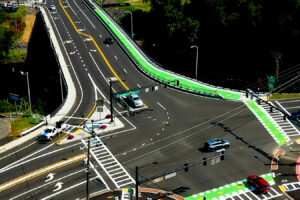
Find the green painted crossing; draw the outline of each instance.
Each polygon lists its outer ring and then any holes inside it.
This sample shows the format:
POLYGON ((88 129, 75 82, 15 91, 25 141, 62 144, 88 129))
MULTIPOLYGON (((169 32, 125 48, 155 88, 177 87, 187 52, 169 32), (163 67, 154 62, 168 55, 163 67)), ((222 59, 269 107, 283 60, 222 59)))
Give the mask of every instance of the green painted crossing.
MULTIPOLYGON (((200 200, 204 199, 205 196, 206 200, 211 200, 226 199, 226 197, 230 196, 234 196, 238 194, 238 193, 242 193, 248 191, 249 191, 249 185, 248 185, 246 180, 242 180, 237 182, 225 185, 221 187, 205 191, 191 196, 185 197, 185 199, 190 200, 200 200)), ((275 183, 275 181, 271 173, 267 173, 269 174, 260 175, 260 177, 262 177, 269 182, 270 185, 274 185, 275 183)))
POLYGON ((283 145, 289 141, 290 140, 289 138, 278 125, 276 125, 275 121, 261 108, 259 106, 255 101, 249 100, 243 101, 254 114, 264 126, 268 131, 270 134, 279 145, 283 145))

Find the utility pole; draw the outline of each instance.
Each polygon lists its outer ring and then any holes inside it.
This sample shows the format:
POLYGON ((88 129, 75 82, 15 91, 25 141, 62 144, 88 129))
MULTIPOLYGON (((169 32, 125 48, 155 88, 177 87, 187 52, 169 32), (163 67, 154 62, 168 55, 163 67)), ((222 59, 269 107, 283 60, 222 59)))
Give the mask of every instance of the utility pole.
POLYGON ((88 155, 87 160, 87 169, 86 176, 87 180, 86 187, 86 199, 89 200, 89 169, 90 155, 90 137, 88 140, 88 153, 87 157, 88 155))
POLYGON ((31 102, 30 87, 29 80, 29 76, 28 72, 24 73, 23 71, 20 71, 21 75, 26 75, 27 81, 28 95, 29 103, 30 115, 32 116, 31 102))

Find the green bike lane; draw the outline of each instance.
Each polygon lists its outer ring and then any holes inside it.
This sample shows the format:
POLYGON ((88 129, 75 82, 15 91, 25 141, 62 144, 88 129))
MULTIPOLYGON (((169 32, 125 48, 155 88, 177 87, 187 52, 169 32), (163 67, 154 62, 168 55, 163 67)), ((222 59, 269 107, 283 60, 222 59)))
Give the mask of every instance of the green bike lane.
MULTIPOLYGON (((239 181, 229 184, 203 192, 186 197, 185 198, 185 199, 190 200, 200 200, 204 199, 205 196, 206 200, 212 200, 225 199, 229 197, 227 196, 235 196, 242 193, 249 191, 250 187, 247 183, 246 179, 244 180, 239 181)), ((259 176, 262 177, 269 182, 270 185, 274 185, 275 183, 275 181, 272 174, 270 173, 262 175, 259 176)))
POLYGON ((178 87, 182 89, 201 94, 206 95, 220 97, 226 99, 241 100, 242 96, 242 93, 221 89, 217 89, 213 87, 208 86, 195 81, 196 80, 190 80, 180 76, 171 73, 154 66, 150 63, 148 61, 134 46, 119 29, 115 24, 111 22, 107 15, 101 10, 96 8, 94 10, 112 32, 126 50, 131 56, 136 63, 144 72, 153 77, 163 82, 166 82, 173 86, 177 86, 175 80, 179 81, 178 87))
POLYGON ((277 124, 268 113, 261 108, 255 101, 251 100, 247 100, 243 102, 248 106, 248 107, 254 114, 267 130, 269 133, 277 143, 279 146, 286 144, 290 139, 284 132, 277 124))

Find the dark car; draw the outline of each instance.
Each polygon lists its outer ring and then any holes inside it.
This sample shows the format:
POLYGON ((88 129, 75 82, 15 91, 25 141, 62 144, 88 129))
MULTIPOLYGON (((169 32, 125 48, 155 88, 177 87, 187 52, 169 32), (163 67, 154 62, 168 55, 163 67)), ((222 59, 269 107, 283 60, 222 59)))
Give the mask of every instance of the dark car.
POLYGON ((113 44, 113 42, 114 42, 112 38, 107 38, 104 40, 104 44, 113 44))
POLYGON ((208 151, 215 151, 223 149, 227 149, 230 147, 230 143, 229 140, 224 139, 220 139, 214 138, 216 139, 213 139, 206 141, 204 145, 204 149, 208 151))
POLYGON ((266 193, 271 190, 271 186, 270 185, 265 179, 260 177, 257 175, 250 175, 247 179, 247 181, 249 185, 254 187, 258 192, 262 193, 266 193))

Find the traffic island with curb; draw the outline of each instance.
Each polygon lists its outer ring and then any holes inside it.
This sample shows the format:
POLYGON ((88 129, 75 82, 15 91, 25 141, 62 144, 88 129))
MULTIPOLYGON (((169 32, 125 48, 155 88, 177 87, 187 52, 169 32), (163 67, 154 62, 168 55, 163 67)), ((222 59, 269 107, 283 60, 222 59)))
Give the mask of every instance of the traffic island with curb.
MULTIPOLYGON (((160 199, 179 200, 184 200, 185 198, 175 194, 162 190, 150 188, 139 188, 139 194, 140 192, 139 199, 143 200, 156 199, 160 199)), ((113 190, 103 191, 96 194, 91 195, 89 198, 89 199, 94 200, 102 200, 109 198, 114 199, 118 199, 122 200, 124 199, 122 193, 124 193, 126 191, 128 194, 128 189, 115 189, 117 190, 113 190)), ((81 200, 86 200, 86 198, 82 198, 81 200)), ((134 197, 131 199, 135 199, 135 197, 134 197)), ((130 198, 126 198, 126 199, 130 199, 130 198)))

